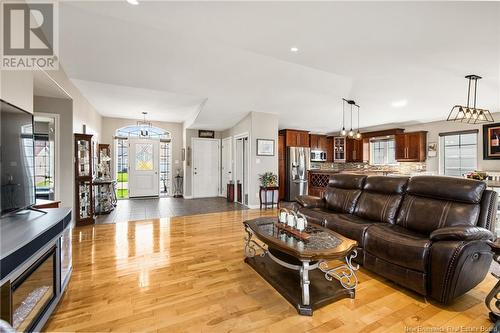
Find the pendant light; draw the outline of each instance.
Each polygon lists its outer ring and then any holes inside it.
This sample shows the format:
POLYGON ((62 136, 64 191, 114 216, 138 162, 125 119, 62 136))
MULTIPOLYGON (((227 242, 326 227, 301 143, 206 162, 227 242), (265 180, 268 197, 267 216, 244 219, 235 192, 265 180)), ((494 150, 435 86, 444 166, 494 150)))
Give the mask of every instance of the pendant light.
POLYGON ((348 135, 350 138, 354 137, 354 132, 352 126, 353 113, 353 109, 354 101, 350 100, 352 101, 348 101, 348 104, 350 104, 350 123, 351 127, 348 133, 348 135))
POLYGON ((354 138, 359 139, 361 138, 361 134, 359 128, 359 107, 354 100, 348 100, 343 98, 343 125, 342 129, 340 133, 341 136, 346 136, 350 138, 354 138), (350 128, 349 132, 346 131, 345 126, 345 106, 346 102, 350 107, 350 128), (356 133, 353 128, 353 107, 357 107, 358 117, 357 122, 358 120, 358 125, 356 133))
POLYGON ((358 122, 357 127, 357 131, 355 137, 358 141, 359 140, 363 137, 362 136, 360 132, 359 126, 360 112, 359 114, 360 110, 360 106, 358 105, 356 105, 357 109, 357 117, 358 115, 357 120, 358 122))
POLYGON ((447 121, 464 122, 464 123, 477 124, 495 122, 489 110, 485 109, 481 109, 476 107, 477 97, 477 81, 483 78, 477 75, 468 75, 464 77, 468 80, 467 106, 457 105, 453 106, 448 116, 447 121), (474 89, 473 100, 473 105, 471 108, 470 103, 472 88, 474 89))
POLYGON ((344 98, 342 104, 343 111, 342 118, 342 129, 340 133, 341 136, 346 136, 347 133, 345 127, 345 104, 346 100, 344 98))
POLYGON ((146 118, 147 112, 142 112, 143 118, 143 120, 141 121, 137 121, 137 125, 140 129, 140 136, 144 137, 148 137, 149 135, 149 129, 153 128, 152 127, 152 123, 147 121, 146 122, 146 118))

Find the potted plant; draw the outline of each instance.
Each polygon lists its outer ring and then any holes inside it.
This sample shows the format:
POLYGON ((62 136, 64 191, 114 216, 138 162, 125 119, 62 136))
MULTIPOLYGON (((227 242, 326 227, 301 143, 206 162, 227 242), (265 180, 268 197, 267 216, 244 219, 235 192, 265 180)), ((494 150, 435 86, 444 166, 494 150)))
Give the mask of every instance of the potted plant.
POLYGON ((278 179, 277 175, 272 172, 267 172, 258 176, 262 187, 274 187, 278 185, 278 179))

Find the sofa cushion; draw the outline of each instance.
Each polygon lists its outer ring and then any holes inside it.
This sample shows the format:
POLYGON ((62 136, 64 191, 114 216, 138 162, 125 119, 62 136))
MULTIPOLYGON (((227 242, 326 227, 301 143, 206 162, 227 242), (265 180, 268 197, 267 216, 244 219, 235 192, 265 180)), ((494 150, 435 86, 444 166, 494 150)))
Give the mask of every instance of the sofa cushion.
POLYGON ((330 177, 328 186, 331 186, 336 188, 349 189, 362 189, 366 180, 367 176, 363 175, 351 174, 348 173, 344 174, 336 174, 330 177))
POLYGON ((485 182, 470 179, 450 177, 440 176, 415 176, 410 179, 406 192, 412 195, 449 201, 461 202, 471 204, 479 204, 486 186, 485 182))
POLYGON ((324 208, 309 208, 301 207, 297 210, 301 213, 305 215, 309 223, 315 223, 323 226, 325 221, 332 213, 331 211, 324 208))
POLYGON ((460 225, 476 225, 479 217, 480 209, 480 205, 476 204, 450 201, 422 197, 414 195, 407 195, 404 199, 399 212, 396 224, 420 233, 428 234, 437 229, 460 225))
POLYGON ((408 182, 408 177, 369 176, 366 180, 363 191, 360 196, 357 202, 354 214, 360 217, 374 221, 383 222, 394 224, 401 201, 408 182))
POLYGON ((364 237, 365 233, 369 226, 376 222, 367 220, 357 216, 348 214, 332 214, 326 218, 325 228, 326 227, 346 237, 357 241, 359 247, 363 247, 364 241, 364 237))
POLYGON ((366 176, 362 175, 346 174, 337 174, 332 176, 324 194, 326 208, 338 213, 353 213, 363 187, 366 176))
POLYGON ((427 275, 426 273, 406 268, 392 263, 374 256, 368 253, 364 253, 364 267, 404 287, 415 291, 426 296, 427 290, 427 275))
POLYGON ((431 243, 430 239, 426 236, 412 231, 396 225, 382 224, 378 224, 369 227, 365 234, 364 248, 366 252, 393 264, 403 267, 422 272, 426 272, 427 260, 431 243))

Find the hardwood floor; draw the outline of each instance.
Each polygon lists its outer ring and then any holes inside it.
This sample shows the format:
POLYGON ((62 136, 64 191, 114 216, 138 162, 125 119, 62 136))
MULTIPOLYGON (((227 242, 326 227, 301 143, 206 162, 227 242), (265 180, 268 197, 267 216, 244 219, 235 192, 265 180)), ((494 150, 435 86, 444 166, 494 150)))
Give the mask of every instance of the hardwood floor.
POLYGON ((315 311, 313 317, 298 316, 293 307, 248 266, 243 261, 243 220, 272 212, 248 210, 150 220, 109 225, 100 225, 75 228, 73 235, 73 248, 74 272, 67 291, 53 316, 45 327, 45 331, 71 331, 104 332, 108 331, 177 332, 337 332, 425 332, 417 327, 444 327, 450 332, 465 327, 491 327, 483 300, 495 281, 490 276, 480 285, 449 307, 442 307, 362 269, 358 274, 360 282, 355 299, 344 299, 315 311))

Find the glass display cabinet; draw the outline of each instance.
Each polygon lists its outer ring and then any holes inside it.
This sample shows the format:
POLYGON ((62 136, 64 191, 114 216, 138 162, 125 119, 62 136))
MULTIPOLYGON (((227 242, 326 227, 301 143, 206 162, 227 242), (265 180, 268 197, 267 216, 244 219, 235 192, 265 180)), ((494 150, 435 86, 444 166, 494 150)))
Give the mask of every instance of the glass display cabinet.
POLYGON ((346 146, 346 138, 344 137, 334 137, 334 155, 333 162, 346 162, 346 152, 345 154, 346 146))
POLYGON ((81 225, 95 223, 94 218, 93 187, 92 183, 93 175, 93 154, 92 150, 93 144, 92 139, 92 135, 84 134, 74 134, 75 154, 75 176, 76 204, 75 219, 77 224, 81 225))

